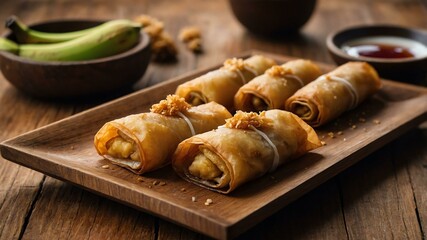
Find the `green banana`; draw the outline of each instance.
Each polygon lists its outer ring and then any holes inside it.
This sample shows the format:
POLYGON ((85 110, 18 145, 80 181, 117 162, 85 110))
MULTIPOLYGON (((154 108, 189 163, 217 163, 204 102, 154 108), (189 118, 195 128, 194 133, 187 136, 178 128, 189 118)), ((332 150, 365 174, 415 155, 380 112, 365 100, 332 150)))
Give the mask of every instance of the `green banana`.
MULTIPOLYGON (((65 42, 45 44, 24 44, 18 45, 18 55, 35 60, 44 61, 73 61, 90 60, 114 55, 125 51, 138 44, 141 25, 128 20, 122 20, 112 24, 104 25, 82 36, 65 42)), ((9 49, 14 50, 10 46, 9 49)))
POLYGON ((59 33, 42 32, 30 28, 21 21, 16 16, 12 16, 7 19, 5 23, 6 27, 10 29, 13 33, 18 43, 55 43, 67 41, 83 36, 89 33, 98 29, 103 28, 107 25, 109 26, 112 25, 119 24, 124 21, 129 21, 123 19, 111 20, 97 26, 78 31, 59 33))
POLYGON ((6 38, 1 37, 0 40, 0 51, 5 51, 10 52, 16 54, 20 53, 19 52, 19 45, 14 42, 6 38))

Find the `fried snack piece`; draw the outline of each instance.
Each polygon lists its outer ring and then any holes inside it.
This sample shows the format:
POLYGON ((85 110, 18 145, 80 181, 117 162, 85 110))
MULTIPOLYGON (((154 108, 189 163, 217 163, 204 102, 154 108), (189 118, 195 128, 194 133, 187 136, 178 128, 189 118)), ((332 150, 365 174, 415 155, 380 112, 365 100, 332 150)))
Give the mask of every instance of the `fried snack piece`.
POLYGON ((374 94, 381 86, 381 81, 376 71, 372 66, 365 62, 350 62, 340 66, 331 72, 324 75, 300 89, 291 97, 287 100, 285 109, 296 114, 313 127, 318 127, 336 118, 346 111, 355 108, 368 97, 374 94))
POLYGON ((98 153, 113 163, 126 168, 138 174, 142 174, 162 167, 170 163, 170 157, 175 150, 176 146, 183 140, 195 134, 205 132, 215 128, 220 125, 225 123, 225 119, 231 117, 231 114, 222 106, 214 102, 194 107, 185 102, 184 99, 174 95, 170 95, 158 104, 153 105, 150 112, 131 115, 105 123, 103 127, 97 132, 94 138, 94 144, 98 153))
POLYGON ((321 71, 318 66, 309 60, 298 59, 296 60, 289 61, 280 66, 274 66, 269 69, 263 74, 254 78, 254 79, 240 88, 234 98, 234 105, 236 109, 248 112, 253 111, 259 112, 260 111, 272 109, 284 109, 286 100, 298 90, 321 75, 321 71))
POLYGON ((234 102, 233 100, 234 96, 240 87, 251 80, 255 77, 261 74, 266 70, 275 64, 275 61, 269 58, 259 55, 255 55, 244 60, 235 58, 226 60, 221 68, 214 70, 194 79, 179 85, 175 93, 176 94, 186 99, 186 101, 193 105, 198 105, 212 101, 216 102, 223 105, 229 109, 233 109, 234 102))
POLYGON ((190 182, 211 190, 227 194, 243 184, 276 169, 280 165, 297 158, 311 150, 321 146, 321 142, 314 130, 297 116, 289 112, 281 110, 269 110, 258 114, 238 111, 234 117, 227 120, 226 124, 215 130, 193 136, 179 144, 172 158, 172 166, 179 176, 190 182))

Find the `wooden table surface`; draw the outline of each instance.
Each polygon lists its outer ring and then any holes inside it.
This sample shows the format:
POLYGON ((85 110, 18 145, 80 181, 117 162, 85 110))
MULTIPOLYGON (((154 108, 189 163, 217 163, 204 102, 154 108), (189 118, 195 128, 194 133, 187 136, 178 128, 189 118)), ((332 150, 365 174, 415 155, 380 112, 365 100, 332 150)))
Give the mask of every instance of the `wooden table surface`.
MULTIPOLYGON (((254 49, 329 63, 333 63, 326 50, 325 39, 328 33, 350 25, 384 23, 427 29, 427 3, 420 0, 319 0, 314 14, 298 36, 275 39, 258 37, 247 32, 233 17, 226 0, 138 0, 111 0, 107 1, 67 0, 0 1, 0 21, 13 14, 18 16, 26 23, 62 18, 132 18, 140 14, 148 14, 164 21, 166 29, 175 39, 182 26, 195 25, 202 27, 205 52, 199 55, 194 55, 178 42, 179 55, 176 63, 167 64, 151 63, 145 76, 134 86, 135 90, 161 82, 189 71, 210 66, 247 50, 254 49)), ((427 124, 422 124, 369 156, 276 213, 240 236, 241 239, 333 239, 427 239, 427 124)), ((208 237, 131 208, 0 158, 0 239, 204 239, 208 237)), ((41 101, 24 95, 12 86, 0 74, 0 141, 10 138, 64 118, 107 101, 108 99, 68 102, 41 101)))

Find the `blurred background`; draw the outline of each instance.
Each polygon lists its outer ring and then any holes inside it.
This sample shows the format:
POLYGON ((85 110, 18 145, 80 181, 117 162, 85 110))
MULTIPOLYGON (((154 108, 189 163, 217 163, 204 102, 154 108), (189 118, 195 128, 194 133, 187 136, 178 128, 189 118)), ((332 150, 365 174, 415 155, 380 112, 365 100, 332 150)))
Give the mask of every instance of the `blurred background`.
MULTIPOLYGON (((30 24, 48 20, 65 19, 104 19, 127 18, 132 19, 142 14, 147 14, 156 18, 164 23, 165 30, 173 37, 179 51, 176 62, 172 64, 162 64, 162 71, 156 71, 157 63, 151 64, 143 79, 136 84, 135 89, 142 88, 200 67, 208 66, 211 62, 220 62, 227 57, 235 55, 250 49, 256 49, 279 54, 301 57, 332 63, 327 51, 325 41, 327 35, 331 32, 350 26, 365 24, 395 24, 403 26, 427 29, 427 18, 417 18, 412 16, 427 16, 427 11, 425 7, 426 2, 422 0, 348 0, 343 3, 339 0, 317 0, 311 17, 306 24, 302 26, 298 34, 286 34, 276 37, 252 34, 234 16, 228 0, 178 0, 174 1, 160 0, 153 1, 143 0, 136 1, 126 0, 120 1, 54 0, 29 0, 11 1, 0 1, 0 22, 13 14, 21 18, 23 22, 30 24), (204 50, 202 54, 195 54, 186 50, 185 45, 177 40, 180 29, 189 25, 198 26, 202 33, 204 50)), ((294 7, 288 7, 281 9, 284 16, 296 11, 294 7)), ((258 15, 253 19, 264 19, 258 15)), ((0 81, 2 86, 6 86, 4 81, 0 81)), ((245 0, 235 1, 241 4, 245 0)), ((7 32, 4 27, 0 32, 7 32)), ((246 0, 250 3, 257 0, 246 0)), ((287 2, 301 2, 299 1, 283 1, 287 2)))

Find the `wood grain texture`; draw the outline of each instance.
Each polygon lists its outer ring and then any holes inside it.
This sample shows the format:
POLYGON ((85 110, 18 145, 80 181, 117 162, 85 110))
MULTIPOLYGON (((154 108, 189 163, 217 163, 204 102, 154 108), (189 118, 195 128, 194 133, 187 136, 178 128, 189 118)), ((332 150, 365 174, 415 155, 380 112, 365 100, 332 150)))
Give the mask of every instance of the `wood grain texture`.
MULTIPOLYGON (((125 17, 148 13, 166 22, 166 28, 174 38, 181 27, 188 24, 194 24, 203 27, 205 54, 193 55, 178 43, 180 52, 178 62, 171 64, 152 63, 143 79, 135 85, 134 89, 141 89, 194 69, 203 68, 251 48, 332 63, 325 46, 325 37, 329 32, 357 24, 391 23, 410 27, 427 28, 426 2, 422 0, 353 0, 349 1, 329 0, 319 0, 313 17, 297 36, 272 39, 255 36, 247 32, 235 21, 228 8, 226 1, 200 1, 180 0, 176 1, 118 0, 105 1, 99 0, 27 1, 0 1, 0 21, 14 13, 28 23, 61 18, 84 18, 99 19, 125 17)), ((406 230, 408 236, 418 236, 414 230, 418 224, 423 238, 427 238, 427 209, 426 194, 427 182, 426 125, 405 136, 382 149, 366 162, 362 161, 363 167, 355 173, 340 175, 280 211, 242 236, 241 239, 276 239, 280 237, 295 239, 311 239, 315 237, 321 239, 345 239, 347 228, 352 231, 351 238, 373 238, 382 228, 382 222, 399 230, 402 222, 415 224, 406 230), (405 171, 410 181, 393 181, 387 180, 388 184, 381 184, 383 180, 379 179, 364 189, 355 188, 360 197, 353 199, 342 195, 351 193, 353 189, 343 189, 342 185, 351 187, 349 176, 359 179, 367 176, 364 172, 379 165, 370 165, 381 155, 381 161, 396 162, 388 165, 394 170, 405 171), (377 206, 409 208, 409 214, 398 217, 404 210, 394 212, 386 211, 379 215, 371 215, 371 204, 365 198, 373 198, 377 206), (352 227, 345 226, 353 215, 348 206, 354 206, 365 221, 375 223, 368 225, 356 221, 352 227), (401 193, 392 195, 398 204, 387 203, 391 185, 401 193), (416 209, 412 211, 413 206, 408 199, 413 199, 416 209), (412 218, 415 210, 418 219, 412 218)), ((52 194, 41 197, 46 181, 54 181, 59 194, 56 209, 62 212, 62 218, 76 219, 84 224, 80 233, 93 226, 92 215, 81 215, 75 218, 75 212, 69 212, 64 200, 72 198, 75 191, 66 190, 71 186, 5 160, 0 158, 0 239, 32 238, 26 227, 42 229, 46 227, 50 231, 38 231, 37 239, 47 239, 57 227, 49 222, 48 215, 40 214, 49 201, 52 194), (36 218, 32 216, 35 204, 41 206, 36 218)), ((60 103, 44 102, 29 98, 18 92, 0 74, 0 140, 4 140, 71 115, 108 100, 98 99, 93 101, 60 103)), ((179 239, 181 235, 189 239, 201 239, 205 237, 168 222, 155 219, 154 228, 151 221, 138 221, 139 225, 146 226, 138 232, 150 232, 149 239, 161 238, 179 239)), ((78 205, 88 210, 93 202, 93 198, 100 198, 86 191, 76 189, 82 196, 78 205)), ((104 226, 119 222, 123 215, 110 213, 109 218, 98 218, 97 223, 104 226)), ((117 212, 127 212, 129 208, 109 200, 103 199, 105 206, 117 212)), ((120 232, 129 237, 134 230, 133 225, 122 226, 120 232)), ((79 223, 61 225, 62 231, 75 231, 79 223)), ((374 180, 376 172, 371 170, 367 177, 374 180)), ((89 238, 89 234, 80 234, 81 238, 89 238)), ((92 235, 92 240, 102 235, 92 235)))
MULTIPOLYGON (((426 142, 427 136, 427 131, 423 127, 424 131, 416 130, 395 141, 392 146, 393 148, 392 152, 397 166, 407 175, 409 179, 406 185, 408 193, 403 197, 407 199, 410 198, 416 204, 409 206, 415 208, 422 233, 425 239, 427 235, 426 231, 427 227, 427 193, 424 185, 427 181, 427 146, 426 142), (409 158, 404 154, 409 152, 413 153, 414 157, 409 158)), ((408 205, 404 205, 406 209, 408 205)))
POLYGON ((151 216, 142 213, 130 208, 121 206, 117 203, 113 203, 109 200, 86 192, 80 189, 48 177, 43 184, 43 189, 35 206, 28 225, 22 239, 44 239, 48 238, 55 239, 147 239, 154 237, 155 223, 155 219, 151 216), (67 209, 66 214, 62 209, 67 209))
POLYGON ((341 204, 339 187, 336 180, 332 179, 314 190, 309 194, 302 197, 299 200, 292 203, 247 232, 241 235, 238 239, 273 239, 282 236, 288 239, 346 239, 347 235, 345 225, 345 219, 340 210, 341 204), (302 226, 304 226, 305 231, 301 231, 302 226))
MULTIPOLYGON (((354 110, 345 114, 334 122, 316 130, 327 145, 315 150, 271 174, 243 186, 234 193, 227 196, 203 189, 182 180, 174 174, 170 166, 143 176, 143 183, 138 185, 137 176, 117 166, 110 166, 107 170, 101 167, 109 162, 96 154, 93 145, 93 136, 104 122, 130 114, 147 111, 152 104, 161 100, 168 94, 173 93, 179 84, 210 71, 207 69, 148 88, 87 111, 8 141, 0 146, 4 157, 15 162, 63 180, 71 182, 134 207, 159 216, 215 238, 225 239, 235 237, 298 197, 332 177, 427 118, 427 90, 420 87, 384 81, 382 89, 372 98, 354 110), (334 138, 327 137, 329 132, 343 132, 343 136, 339 135, 334 138), (203 203, 209 197, 216 203, 207 207, 203 203), (155 181, 166 182, 164 186, 153 185, 155 181), (200 200, 194 202, 190 201, 193 196, 200 200), (357 121, 361 117, 365 118, 363 122, 357 121), (377 125, 375 121, 382 121, 377 125), (144 96, 149 97, 147 102, 144 96), (184 187, 186 191, 180 191, 184 187)), ((290 59, 261 52, 255 53, 272 57, 280 64, 290 59)), ((400 214, 411 214, 408 218, 412 220, 416 215, 412 212, 405 211, 400 214)), ((391 206, 391 212, 398 207, 391 206)), ((219 68, 219 64, 209 69, 219 68)), ((325 71, 331 67, 323 66, 325 71)), ((359 221, 356 216, 351 219, 359 221)))
POLYGON ((402 197, 411 195, 403 191, 411 190, 405 187, 406 183, 404 173, 404 169, 396 169, 392 161, 386 161, 391 158, 390 153, 382 153, 382 152, 370 156, 361 164, 342 175, 345 180, 341 181, 343 192, 344 210, 347 226, 347 230, 351 238, 358 238, 413 239, 417 239, 421 238, 421 232, 417 222, 413 199, 402 197), (364 168, 364 164, 375 166, 368 169, 364 168), (371 226, 372 226, 379 231, 371 231, 371 226), (363 215, 359 211, 360 208, 364 208, 363 215), (374 184, 376 189, 371 189, 374 184), (354 199, 360 199, 357 203, 354 199), (404 206, 410 206, 405 210, 404 206))

